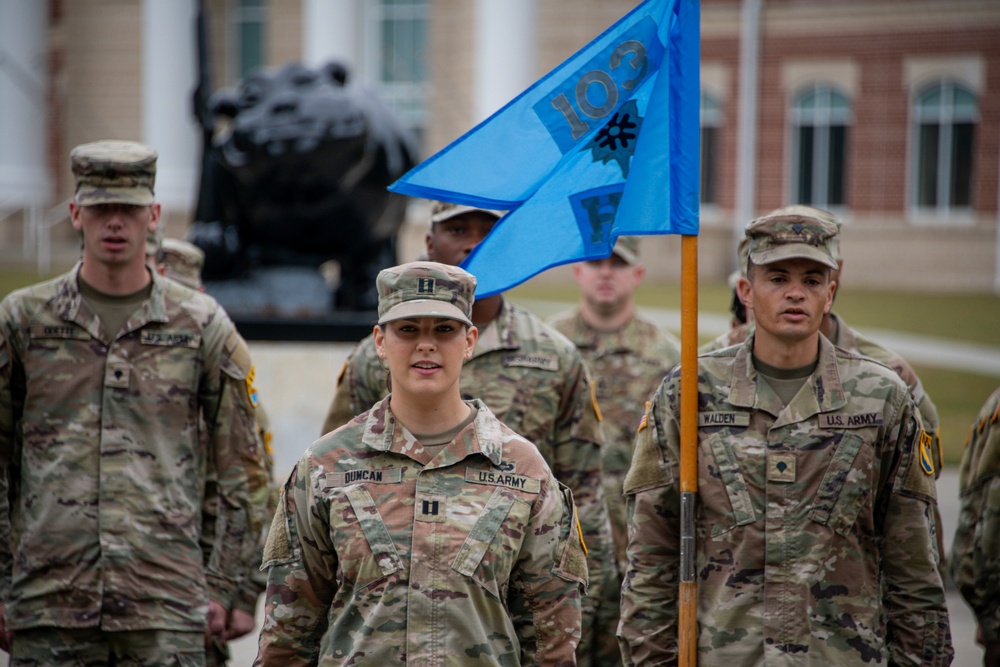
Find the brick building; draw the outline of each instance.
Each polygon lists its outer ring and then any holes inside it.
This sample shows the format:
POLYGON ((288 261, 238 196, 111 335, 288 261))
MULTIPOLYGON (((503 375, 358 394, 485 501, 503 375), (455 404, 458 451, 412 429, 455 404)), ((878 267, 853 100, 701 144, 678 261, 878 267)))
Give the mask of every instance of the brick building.
MULTIPOLYGON (((789 202, 813 203, 843 217, 846 270, 850 285, 943 290, 1000 291, 1000 2, 982 0, 702 0, 702 232, 699 269, 706 278, 722 279, 733 267, 735 240, 746 219, 789 202)), ((0 251, 34 255, 73 238, 63 218, 71 186, 67 154, 72 145, 108 136, 148 141, 161 151, 158 193, 168 213, 167 234, 180 236, 191 218, 198 173, 199 135, 189 104, 195 78, 194 0, 4 0, 0 10, 0 251)), ((347 63, 356 79, 375 86, 419 134, 425 157, 468 130, 631 9, 635 0, 205 0, 215 85, 232 85, 253 65, 275 66, 294 60, 316 65, 335 57, 347 63)), ((678 275, 679 242, 666 236, 649 240, 650 273, 668 278, 678 275)), ((411 259, 421 230, 418 222, 401 248, 402 260, 411 259)), ((564 268, 545 275, 565 278, 564 268)))

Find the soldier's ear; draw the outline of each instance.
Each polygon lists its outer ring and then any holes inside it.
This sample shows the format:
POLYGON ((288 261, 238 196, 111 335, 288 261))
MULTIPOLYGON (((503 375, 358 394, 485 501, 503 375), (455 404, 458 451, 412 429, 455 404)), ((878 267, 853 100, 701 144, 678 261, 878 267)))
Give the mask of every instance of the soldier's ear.
POLYGON ((378 325, 373 326, 373 338, 375 345, 377 355, 379 359, 385 359, 384 334, 383 326, 378 325))
POLYGON ((742 276, 737 279, 736 289, 740 300, 748 310, 752 308, 752 292, 750 286, 750 282, 747 277, 742 276))

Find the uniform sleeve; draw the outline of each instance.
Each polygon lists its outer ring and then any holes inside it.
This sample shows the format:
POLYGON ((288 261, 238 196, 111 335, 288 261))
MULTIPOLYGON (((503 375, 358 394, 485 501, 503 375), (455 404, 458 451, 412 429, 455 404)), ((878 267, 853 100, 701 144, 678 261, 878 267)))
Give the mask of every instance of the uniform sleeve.
POLYGON ((320 640, 327 627, 327 615, 336 590, 337 557, 329 537, 328 504, 316 498, 310 480, 308 459, 303 458, 292 473, 280 494, 264 552, 264 565, 268 570, 265 617, 259 638, 259 651, 255 665, 314 665, 319 658, 320 640))
POLYGON ((614 633, 614 627, 598 628, 595 624, 600 616, 598 609, 604 599, 607 587, 617 587, 620 581, 618 569, 613 556, 610 519, 606 502, 602 477, 602 436, 592 383, 581 359, 577 354, 567 375, 564 397, 560 406, 553 445, 552 469, 556 478, 571 489, 575 501, 586 546, 588 567, 591 574, 587 593, 583 601, 584 653, 597 632, 614 633))
POLYGON ((581 637, 581 596, 587 577, 586 562, 576 522, 576 515, 571 493, 551 477, 544 486, 535 505, 519 557, 512 575, 512 583, 508 603, 521 648, 521 664, 530 665, 552 666, 573 664, 575 652, 581 637))
POLYGON ((975 614, 987 643, 1000 642, 1000 389, 985 404, 971 427, 961 463, 959 520, 952 547, 951 573, 958 589, 975 614))
MULTIPOLYGON (((23 382, 16 364, 12 341, 7 331, 4 320, 0 319, 0 604, 5 603, 9 596, 13 563, 11 548, 12 539, 10 515, 12 481, 16 475, 16 462, 19 458, 18 450, 17 425, 21 418, 23 403, 23 382)), ((0 308, 0 317, 5 313, 0 308)))
POLYGON ((234 602, 234 607, 252 615, 256 612, 258 598, 265 591, 267 584, 267 572, 261 568, 263 552, 266 543, 269 527, 277 505, 278 493, 275 483, 274 458, 272 443, 273 433, 270 427, 270 421, 262 403, 258 403, 256 411, 256 428, 263 450, 268 482, 264 528, 260 533, 252 567, 249 572, 245 585, 234 602))
POLYGON ((624 484, 627 506, 628 535, 627 564, 622 590, 621 619, 617 633, 625 666, 677 664, 678 587, 680 504, 679 490, 674 482, 679 474, 677 455, 679 444, 679 428, 673 413, 665 408, 667 396, 662 385, 648 407, 637 434, 632 464, 624 484))
POLYGON ((368 410, 388 393, 385 380, 386 372, 382 369, 376 356, 372 339, 370 337, 363 340, 350 356, 338 376, 335 394, 323 424, 321 435, 328 433, 347 423, 356 416, 368 410))
POLYGON ((886 485, 882 531, 885 548, 882 562, 884 577, 883 595, 887 618, 886 640, 890 653, 889 665, 911 665, 944 666, 950 664, 953 652, 944 592, 939 572, 933 514, 936 506, 936 493, 932 459, 932 438, 921 428, 912 399, 907 395, 898 416, 889 430, 887 444, 895 460, 888 468, 891 476, 886 485))
POLYGON ((254 563, 256 548, 265 517, 269 488, 262 448, 257 434, 254 413, 257 392, 253 386, 253 370, 246 344, 226 317, 229 331, 220 350, 207 349, 205 375, 200 396, 205 421, 210 462, 216 473, 216 511, 214 540, 206 569, 206 574, 211 595, 228 609, 254 563))

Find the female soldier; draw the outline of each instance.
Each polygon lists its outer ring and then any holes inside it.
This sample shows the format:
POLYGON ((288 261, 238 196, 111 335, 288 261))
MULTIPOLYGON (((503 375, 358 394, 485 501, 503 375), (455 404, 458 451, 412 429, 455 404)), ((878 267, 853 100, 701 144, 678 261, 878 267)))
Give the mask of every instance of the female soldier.
POLYGON ((561 488, 535 447, 505 426, 479 400, 463 401, 458 387, 462 362, 471 356, 479 333, 470 320, 476 278, 459 268, 431 262, 414 262, 382 271, 377 278, 379 322, 373 331, 378 355, 388 363, 392 393, 367 412, 315 442, 302 457, 282 491, 264 555, 269 572, 266 613, 256 665, 565 665, 575 664, 574 649, 579 640, 581 585, 586 585, 585 555, 569 492, 561 488))

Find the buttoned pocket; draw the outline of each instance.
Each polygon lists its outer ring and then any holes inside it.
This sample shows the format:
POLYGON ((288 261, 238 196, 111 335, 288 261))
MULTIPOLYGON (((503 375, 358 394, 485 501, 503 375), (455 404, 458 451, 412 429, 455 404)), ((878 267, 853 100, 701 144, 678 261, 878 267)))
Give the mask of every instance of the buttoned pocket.
POLYGON ((861 510, 867 502, 871 493, 874 459, 872 447, 857 433, 845 433, 840 440, 817 491, 813 507, 809 513, 809 518, 818 523, 826 525, 842 536, 847 536, 851 531, 861 510))
POLYGON ((499 601, 505 600, 511 572, 524 539, 530 515, 531 504, 519 498, 512 491, 499 487, 494 490, 468 535, 459 549, 452 563, 454 570, 474 580, 499 601))
POLYGON ((699 457, 699 499, 705 513, 705 522, 710 528, 711 537, 717 537, 733 530, 738 526, 755 523, 756 516, 747 483, 729 443, 735 440, 727 434, 713 433, 705 441, 711 451, 712 457, 699 457))
POLYGON ((353 587, 355 596, 363 593, 374 584, 401 570, 404 566, 376 504, 371 495, 362 484, 339 488, 330 503, 330 523, 331 535, 339 563, 338 582, 340 586, 353 587))

